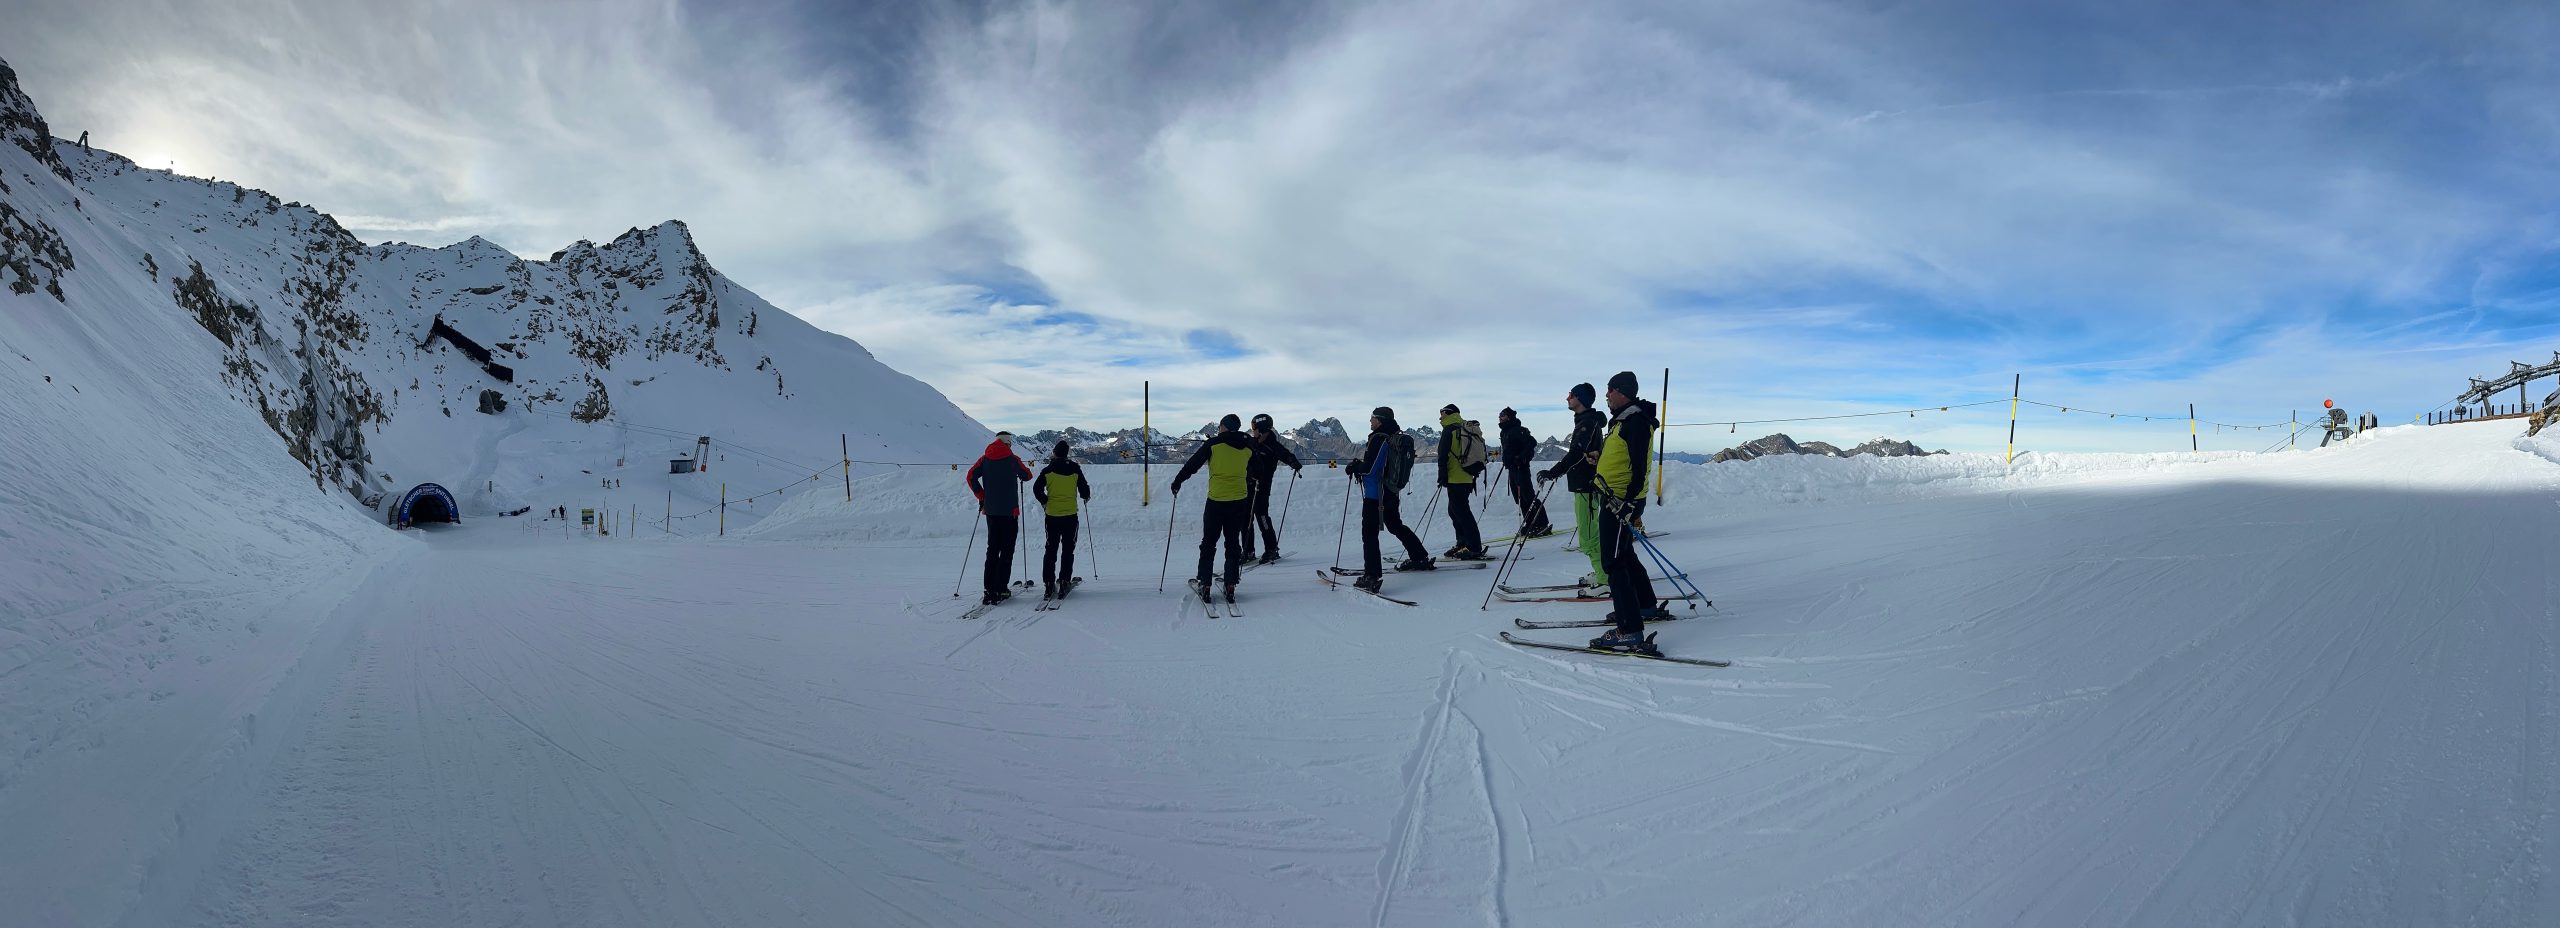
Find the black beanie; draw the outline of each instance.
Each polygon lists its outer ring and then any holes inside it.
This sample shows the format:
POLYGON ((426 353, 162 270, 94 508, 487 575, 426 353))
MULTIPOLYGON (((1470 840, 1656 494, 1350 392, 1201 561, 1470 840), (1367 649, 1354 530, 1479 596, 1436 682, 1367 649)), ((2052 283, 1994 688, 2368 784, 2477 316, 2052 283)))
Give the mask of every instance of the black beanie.
POLYGON ((1440 411, 1442 415, 1460 414, 1460 410, 1458 406, 1453 403, 1445 405, 1440 411))
POLYGON ((1506 407, 1498 412, 1498 421, 1503 420, 1516 419, 1516 411, 1512 408, 1506 407))
POLYGON ((1635 375, 1629 371, 1621 371, 1611 377, 1608 383, 1609 388, 1631 399, 1638 396, 1638 382, 1635 375))
POLYGON ((1231 430, 1239 430, 1241 427, 1241 420, 1234 413, 1230 413, 1223 416, 1220 421, 1220 425, 1222 429, 1231 430))
POLYGON ((1056 442, 1053 451, 1053 459, 1066 460, 1070 454, 1070 444, 1068 440, 1062 438, 1056 442))
POLYGON ((1580 401, 1583 406, 1590 407, 1594 403, 1597 393, 1591 384, 1585 382, 1574 385, 1569 392, 1580 401))
POLYGON ((1264 414, 1258 414, 1251 420, 1253 425, 1258 429, 1271 430, 1273 423, 1272 417, 1266 413, 1264 414))
POLYGON ((1392 421, 1395 419, 1395 414, 1391 407, 1384 406, 1374 408, 1371 414, 1374 417, 1392 421))

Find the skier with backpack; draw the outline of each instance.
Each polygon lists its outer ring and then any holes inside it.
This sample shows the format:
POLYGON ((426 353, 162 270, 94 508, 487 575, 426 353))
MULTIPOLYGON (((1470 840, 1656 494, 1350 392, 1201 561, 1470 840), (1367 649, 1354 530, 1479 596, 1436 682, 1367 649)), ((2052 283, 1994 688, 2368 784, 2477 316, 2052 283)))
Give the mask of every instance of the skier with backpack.
POLYGON ((1247 474, 1252 524, 1244 536, 1243 554, 1246 560, 1255 562, 1255 537, 1257 528, 1263 544, 1263 554, 1257 562, 1267 564, 1280 560, 1279 537, 1269 512, 1274 477, 1279 466, 1285 464, 1291 468, 1294 476, 1303 468, 1296 456, 1277 435, 1272 418, 1267 414, 1258 414, 1252 418, 1248 436, 1254 452, 1247 474))
POLYGON ((1033 479, 1033 473, 1013 451, 1011 432, 1000 432, 966 473, 966 483, 976 496, 987 526, 988 545, 982 572, 983 604, 992 605, 1009 598, 1011 574, 1018 530, 1022 483, 1033 479))
POLYGON ((1205 466, 1209 472, 1209 489, 1203 515, 1203 535, 1194 583, 1204 604, 1210 600, 1210 585, 1219 541, 1224 541, 1226 560, 1222 577, 1224 600, 1233 604, 1243 562, 1242 551, 1250 520, 1248 472, 1255 454, 1251 442, 1240 430, 1239 418, 1230 412, 1220 420, 1221 434, 1203 443, 1170 482, 1177 499, 1182 483, 1205 466))
POLYGON ((1505 406, 1497 417, 1501 446, 1501 460, 1508 487, 1522 516, 1519 535, 1525 538, 1543 537, 1553 532, 1546 510, 1532 489, 1533 461, 1539 442, 1520 422, 1514 409, 1505 406))
POLYGON ((1440 422, 1443 430, 1438 448, 1437 477, 1448 498, 1448 513, 1457 537, 1455 545, 1444 554, 1452 558, 1477 560, 1485 558, 1480 531, 1468 502, 1477 478, 1485 469, 1488 458, 1480 425, 1462 418, 1457 405, 1443 406, 1440 422))
POLYGON ((1593 595, 1608 595, 1609 575, 1603 560, 1598 527, 1594 477, 1598 452, 1608 424, 1608 416, 1592 407, 1596 397, 1594 388, 1587 381, 1571 388, 1564 399, 1575 418, 1564 458, 1538 476, 1541 481, 1551 481, 1561 476, 1567 480, 1567 489, 1574 494, 1578 548, 1590 561, 1593 570, 1581 580, 1582 586, 1593 595))
POLYGON ((1399 515, 1401 494, 1410 477, 1415 454, 1411 437, 1401 430, 1390 407, 1381 406, 1374 409, 1370 419, 1371 430, 1362 456, 1346 467, 1347 475, 1360 482, 1362 491, 1363 569, 1354 586, 1375 594, 1382 588, 1382 559, 1378 535, 1382 529, 1389 531, 1402 543, 1408 558, 1396 566, 1398 571, 1435 569, 1426 550, 1414 532, 1403 523, 1399 515))
POLYGON ((1069 441, 1062 439, 1056 443, 1050 460, 1039 473, 1033 484, 1033 495, 1044 507, 1046 533, 1041 571, 1045 601, 1064 597, 1075 586, 1074 563, 1079 524, 1079 501, 1090 502, 1091 491, 1078 463, 1071 459, 1069 441))

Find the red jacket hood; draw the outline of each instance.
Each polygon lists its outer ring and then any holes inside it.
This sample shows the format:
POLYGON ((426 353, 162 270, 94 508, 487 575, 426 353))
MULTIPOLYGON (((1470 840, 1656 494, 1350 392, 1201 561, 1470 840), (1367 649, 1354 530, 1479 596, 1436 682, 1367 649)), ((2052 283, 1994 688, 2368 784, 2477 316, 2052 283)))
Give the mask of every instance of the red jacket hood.
POLYGON ((992 458, 1014 458, 1015 454, 1010 444, 1000 440, 990 441, 985 450, 985 456, 992 458))

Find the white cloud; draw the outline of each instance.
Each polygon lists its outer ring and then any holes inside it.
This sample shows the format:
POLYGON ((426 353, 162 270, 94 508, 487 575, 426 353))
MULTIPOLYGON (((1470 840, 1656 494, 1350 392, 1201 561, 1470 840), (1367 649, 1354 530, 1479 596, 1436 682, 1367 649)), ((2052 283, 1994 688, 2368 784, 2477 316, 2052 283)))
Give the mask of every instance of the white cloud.
POLYGON ((2546 154, 2560 127, 2539 49, 2553 17, 2525 6, 2391 33, 2389 13, 2338 12, 2325 33, 2261 55, 2245 24, 2162 53, 2142 37, 2185 33, 2173 13, 2105 7, 2126 42, 1983 25, 1984 12, 1751 0, 1693 5, 1404 2, 1217 10, 1032 2, 977 17, 919 13, 912 36, 877 60, 841 61, 767 9, 649 4, 97 4, 39 0, 27 14, 46 41, 6 50, 59 128, 322 206, 374 238, 489 238, 527 255, 669 218, 685 218, 719 267, 785 307, 854 337, 996 425, 1133 422, 1137 381, 1155 380, 1160 410, 1184 423, 1246 406, 1292 420, 1398 407, 1548 405, 1570 382, 1675 367, 1674 417, 1753 418, 1994 390, 2018 369, 2078 382, 2087 402, 2275 409, 2328 382, 2430 404, 2474 357, 2447 349, 2414 361, 2387 349, 2552 333, 2460 329, 2462 303, 2492 305, 2558 241, 2544 206, 2560 185, 2546 154), (1229 332, 1248 354, 1222 361, 1186 349, 1186 331, 1229 332), (2288 329, 2308 348, 2254 343, 2288 329), (864 69, 892 69, 905 79, 887 90, 864 69))

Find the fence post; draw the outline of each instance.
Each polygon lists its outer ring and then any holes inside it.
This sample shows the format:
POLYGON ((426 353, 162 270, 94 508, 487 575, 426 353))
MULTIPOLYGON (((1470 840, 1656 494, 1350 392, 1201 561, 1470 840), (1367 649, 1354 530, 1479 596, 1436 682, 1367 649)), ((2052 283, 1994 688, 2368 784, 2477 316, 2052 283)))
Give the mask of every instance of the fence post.
POLYGON ((725 481, 721 486, 719 507, 718 532, 720 536, 725 537, 725 512, 726 500, 725 481))
POLYGON ((841 463, 843 470, 845 495, 845 499, 848 504, 851 502, 850 481, 849 440, 844 433, 840 433, 840 449, 843 459, 841 463))

